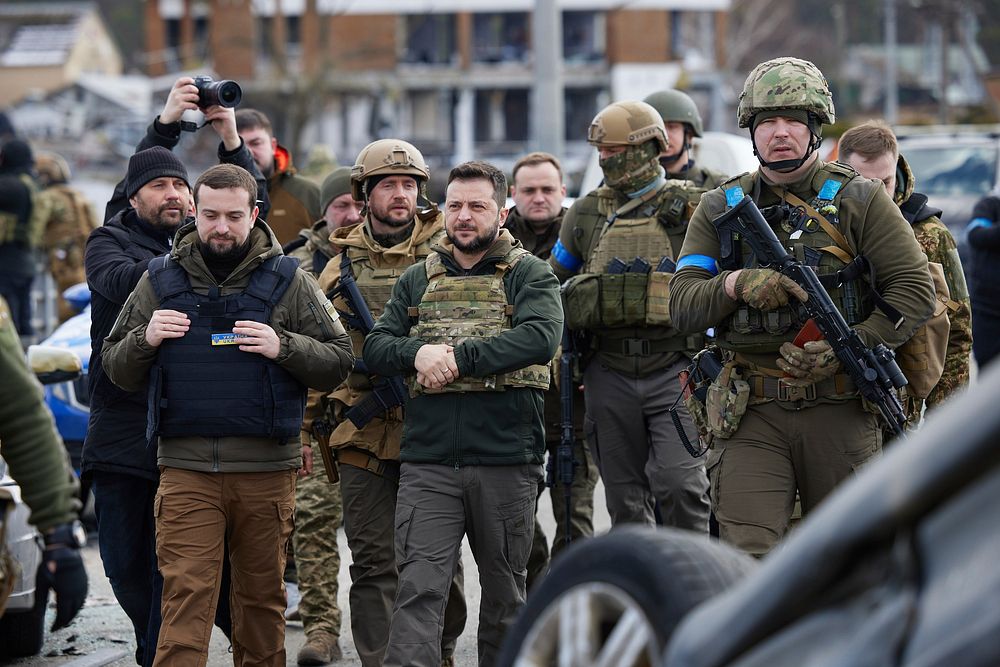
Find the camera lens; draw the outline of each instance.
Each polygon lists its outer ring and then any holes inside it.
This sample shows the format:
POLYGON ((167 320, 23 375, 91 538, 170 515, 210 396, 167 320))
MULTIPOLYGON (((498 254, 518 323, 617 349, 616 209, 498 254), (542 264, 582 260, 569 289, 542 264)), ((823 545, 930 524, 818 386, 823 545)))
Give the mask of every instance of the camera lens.
POLYGON ((218 96, 219 104, 224 107, 236 107, 240 102, 242 95, 241 87, 235 81, 227 80, 218 83, 218 88, 217 92, 218 96))

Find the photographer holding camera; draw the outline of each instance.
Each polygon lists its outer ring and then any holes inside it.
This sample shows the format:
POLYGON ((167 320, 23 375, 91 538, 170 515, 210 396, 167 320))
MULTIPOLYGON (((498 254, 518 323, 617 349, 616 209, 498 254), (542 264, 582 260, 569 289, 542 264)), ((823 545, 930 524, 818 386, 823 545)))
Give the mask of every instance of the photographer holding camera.
MULTIPOLYGON (((181 139, 181 116, 188 109, 201 109, 221 141, 218 151, 219 162, 233 164, 248 170, 257 181, 262 211, 269 210, 266 183, 237 132, 233 108, 207 105, 192 77, 181 77, 174 83, 160 116, 154 119, 129 162, 127 171, 107 206, 104 225, 90 234, 85 251, 85 270, 91 293, 90 421, 83 452, 82 475, 92 482, 98 526, 98 543, 105 570, 116 597, 133 624, 137 642, 135 658, 139 665, 152 665, 160 624, 160 596, 163 581, 157 568, 153 506, 159 480, 155 447, 147 447, 147 391, 126 392, 115 386, 106 375, 101 362, 102 342, 111 330, 121 308, 154 257, 170 252, 175 230, 193 219, 193 199, 187 169, 171 151, 181 139)), ((229 636, 231 630, 228 599, 228 575, 225 571, 215 623, 229 636)))

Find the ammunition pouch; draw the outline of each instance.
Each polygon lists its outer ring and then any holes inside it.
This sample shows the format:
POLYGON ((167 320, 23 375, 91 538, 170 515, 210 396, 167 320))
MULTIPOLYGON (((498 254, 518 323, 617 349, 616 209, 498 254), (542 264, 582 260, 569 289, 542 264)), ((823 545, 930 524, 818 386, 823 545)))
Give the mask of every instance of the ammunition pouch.
POLYGON ((722 371, 708 387, 705 400, 705 427, 714 439, 728 439, 735 434, 748 406, 750 395, 750 386, 733 363, 729 362, 723 366, 722 371))
POLYGON ((936 295, 935 309, 929 320, 915 331, 913 335, 896 350, 897 361, 908 382, 906 389, 907 395, 919 399, 926 399, 939 381, 943 373, 951 327, 951 323, 948 314, 949 310, 957 310, 958 304, 951 299, 943 268, 940 263, 928 262, 928 268, 934 282, 936 295))
POLYGON ((566 325, 573 330, 599 330, 605 328, 637 327, 648 326, 665 327, 671 324, 668 307, 670 273, 651 271, 647 273, 632 272, 618 273, 585 273, 574 276, 567 281, 562 291, 566 325))

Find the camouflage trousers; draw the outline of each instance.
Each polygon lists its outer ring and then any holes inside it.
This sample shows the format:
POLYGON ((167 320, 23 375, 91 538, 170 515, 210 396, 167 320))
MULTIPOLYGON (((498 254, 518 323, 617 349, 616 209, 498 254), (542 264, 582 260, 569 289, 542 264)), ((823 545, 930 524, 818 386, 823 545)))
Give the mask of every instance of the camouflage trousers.
POLYGON ((48 251, 49 268, 57 287, 57 298, 59 321, 63 322, 77 313, 65 300, 62 296, 63 291, 76 284, 86 282, 86 278, 83 260, 83 247, 73 243, 53 248, 48 251))
MULTIPOLYGON (((593 535, 593 496, 599 475, 597 467, 587 446, 581 439, 574 442, 573 457, 579 464, 575 469, 573 482, 571 486, 570 533, 571 541, 593 535)), ((536 514, 532 544, 528 563, 527 586, 529 592, 548 569, 550 558, 550 550, 547 538, 538 520, 536 502, 536 514)), ((564 486, 557 481, 549 490, 556 524, 555 538, 551 548, 551 559, 555 559, 566 546, 566 502, 564 494, 564 486)), ((558 443, 548 443, 550 461, 554 461, 558 443)), ((539 499, 546 488, 542 483, 538 492, 539 499)))
POLYGON ((337 604, 340 561, 337 538, 337 531, 343 521, 343 510, 340 484, 330 484, 322 470, 314 470, 311 474, 298 480, 296 495, 295 526, 293 540, 300 596, 299 609, 306 637, 315 632, 325 632, 339 638, 341 626, 341 612, 337 604))

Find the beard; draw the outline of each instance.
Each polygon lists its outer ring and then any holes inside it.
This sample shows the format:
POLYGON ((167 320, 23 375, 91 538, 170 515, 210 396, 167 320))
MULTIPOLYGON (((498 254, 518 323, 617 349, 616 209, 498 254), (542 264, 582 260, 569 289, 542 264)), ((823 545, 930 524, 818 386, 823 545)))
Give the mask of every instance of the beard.
POLYGON ((157 207, 147 206, 140 202, 135 211, 139 218, 154 228, 169 231, 175 230, 186 221, 187 213, 184 209, 182 204, 168 202, 157 207))
POLYGON ((395 228, 404 228, 412 223, 416 213, 416 206, 407 201, 394 200, 383 206, 375 204, 369 200, 368 206, 371 216, 379 222, 387 226, 395 228), (406 206, 407 211, 404 218, 400 212, 391 208, 402 204, 406 206))
MULTIPOLYGON (((492 225, 470 241, 460 241, 457 236, 453 235, 453 230, 447 228, 446 233, 448 238, 457 250, 470 254, 486 250, 496 241, 498 235, 500 223, 498 218, 492 225)), ((468 225, 460 225, 455 228, 454 232, 463 231, 474 231, 476 227, 468 225)))
POLYGON ((240 245, 234 236, 224 236, 213 235, 206 241, 201 244, 202 253, 206 260, 210 260, 224 262, 240 259, 246 255, 249 249, 250 243, 249 237, 240 245), (214 247, 213 242, 228 242, 227 246, 220 248, 214 247))

